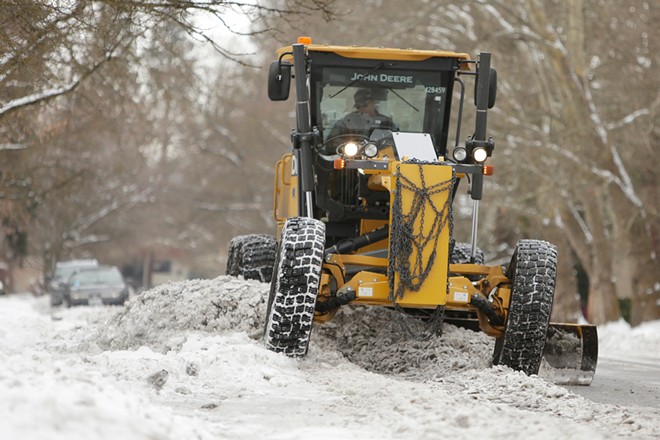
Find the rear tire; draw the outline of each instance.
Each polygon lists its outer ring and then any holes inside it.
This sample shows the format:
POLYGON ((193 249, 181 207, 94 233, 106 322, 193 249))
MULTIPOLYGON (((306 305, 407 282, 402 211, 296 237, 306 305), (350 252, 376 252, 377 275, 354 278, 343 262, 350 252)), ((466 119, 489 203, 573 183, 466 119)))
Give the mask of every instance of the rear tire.
MULTIPOLYGON (((462 242, 455 242, 450 261, 451 264, 471 264, 470 258, 471 254, 471 244, 462 242)), ((485 261, 484 253, 478 246, 475 251, 475 259, 474 264, 483 265, 485 261)))
POLYGON ((512 283, 511 300, 504 334, 496 340, 493 361, 494 365, 505 365, 513 369, 530 375, 538 373, 543 354, 553 301, 556 280, 557 260, 557 251, 555 246, 545 241, 533 240, 519 240, 509 268, 508 275, 512 283))
POLYGON ((246 279, 256 280, 262 282, 270 282, 272 278, 273 269, 277 247, 276 241, 274 237, 268 235, 256 234, 238 236, 232 239, 229 245, 226 274, 233 276, 241 276, 246 279))
POLYGON ((312 218, 295 217, 288 220, 282 230, 275 271, 271 285, 264 336, 265 345, 270 350, 286 354, 291 357, 302 357, 306 355, 310 339, 323 261, 325 238, 325 224, 312 218))

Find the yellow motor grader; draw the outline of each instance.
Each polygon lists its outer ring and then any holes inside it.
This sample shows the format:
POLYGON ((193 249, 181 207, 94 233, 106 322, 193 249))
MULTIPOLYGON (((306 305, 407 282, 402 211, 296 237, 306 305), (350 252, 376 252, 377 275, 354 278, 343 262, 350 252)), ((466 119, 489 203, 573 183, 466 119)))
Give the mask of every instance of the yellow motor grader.
POLYGON ((597 335, 595 326, 550 323, 556 277, 557 253, 555 246, 545 241, 524 238, 518 242, 508 267, 485 265, 483 253, 477 245, 478 213, 485 176, 493 175, 493 167, 486 163, 495 148, 493 139, 487 136, 487 110, 495 105, 497 72, 490 66, 491 54, 482 52, 475 61, 468 54, 443 51, 320 45, 303 36, 297 43, 280 49, 269 70, 268 91, 271 101, 287 101, 293 79, 295 90, 296 127, 291 132, 292 150, 275 165, 274 216, 278 226, 277 237, 254 235, 235 237, 230 244, 226 273, 271 283, 263 341, 269 349, 297 358, 306 355, 313 325, 331 320, 340 307, 350 304, 384 306, 436 322, 447 321, 476 328, 495 338, 494 362, 532 375, 547 367, 558 383, 590 384, 597 362, 597 335), (454 221, 452 207, 461 183, 465 184, 472 201, 471 242, 457 242, 453 237, 454 221), (464 79, 474 79, 475 130, 463 145, 459 143, 466 87, 464 79), (456 143, 448 149, 451 110, 458 111, 452 131, 456 143))

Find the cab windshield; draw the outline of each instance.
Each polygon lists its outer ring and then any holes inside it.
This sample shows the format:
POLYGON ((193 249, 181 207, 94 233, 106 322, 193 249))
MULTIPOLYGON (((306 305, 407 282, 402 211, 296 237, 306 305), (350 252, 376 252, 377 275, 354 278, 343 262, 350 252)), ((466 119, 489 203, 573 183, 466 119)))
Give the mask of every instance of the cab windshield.
POLYGON ((436 152, 444 151, 446 145, 447 129, 451 88, 450 84, 451 72, 398 70, 383 67, 382 63, 372 68, 332 67, 325 67, 313 86, 317 104, 316 125, 320 128, 324 142, 338 135, 353 133, 367 137, 371 136, 374 130, 383 129, 395 131, 431 134, 436 152))

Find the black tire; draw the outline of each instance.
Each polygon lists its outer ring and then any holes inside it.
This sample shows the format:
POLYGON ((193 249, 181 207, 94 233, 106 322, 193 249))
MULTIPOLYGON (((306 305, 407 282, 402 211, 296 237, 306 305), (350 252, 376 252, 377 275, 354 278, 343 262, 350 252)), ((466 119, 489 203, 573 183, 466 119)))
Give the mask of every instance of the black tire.
POLYGON ((227 275, 236 276, 241 276, 246 279, 256 280, 267 283, 271 281, 277 248, 277 243, 273 236, 258 234, 245 235, 238 236, 232 239, 229 246, 226 273, 227 275))
POLYGON ((287 220, 282 232, 277 257, 276 269, 272 280, 264 332, 264 341, 267 348, 273 351, 283 353, 291 357, 302 357, 306 355, 310 339, 323 261, 325 238, 325 224, 315 219, 298 217, 287 220))
MULTIPOLYGON (((450 260, 450 264, 470 264, 471 248, 471 244, 462 242, 455 242, 450 260)), ((484 253, 478 246, 475 251, 475 260, 474 264, 483 265, 485 261, 484 253)))
POLYGON ((538 240, 520 240, 517 245, 507 274, 512 281, 511 301, 504 334, 496 340, 493 361, 493 365, 505 365, 513 369, 530 375, 538 373, 543 354, 552 307, 556 281, 557 261, 557 251, 555 246, 547 242, 538 240))

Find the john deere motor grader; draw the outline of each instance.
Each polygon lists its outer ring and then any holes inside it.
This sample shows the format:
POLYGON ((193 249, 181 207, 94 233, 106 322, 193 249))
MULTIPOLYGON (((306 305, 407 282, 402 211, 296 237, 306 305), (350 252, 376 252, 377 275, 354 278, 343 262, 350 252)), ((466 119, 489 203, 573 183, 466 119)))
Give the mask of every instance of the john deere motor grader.
POLYGON ((486 164, 494 149, 494 140, 487 136, 487 110, 495 105, 497 72, 490 67, 491 54, 482 52, 475 61, 468 54, 443 51, 317 45, 302 37, 297 44, 279 49, 269 71, 268 91, 271 101, 286 101, 294 77, 296 125, 291 134, 292 150, 275 165, 274 216, 278 226, 277 239, 264 235, 239 236, 230 243, 227 273, 271 282, 264 336, 267 348, 296 358, 306 355, 313 325, 331 320, 339 308, 348 304, 383 306, 427 318, 470 324, 496 339, 493 362, 530 374, 537 374, 543 362, 559 383, 590 384, 597 362, 597 335, 595 326, 550 323, 556 277, 557 251, 551 243, 530 239, 519 240, 508 267, 484 265, 484 256, 477 245, 478 211, 485 176, 492 175, 493 167, 486 164), (452 206, 462 183, 473 201, 470 243, 456 242, 453 237, 454 220, 452 206), (475 129, 463 145, 459 144, 465 93, 464 78, 474 79, 475 129), (457 110, 454 144, 448 152, 451 109, 457 110), (370 115, 361 108, 373 105, 370 115), (461 97, 452 106, 452 95, 461 97))

